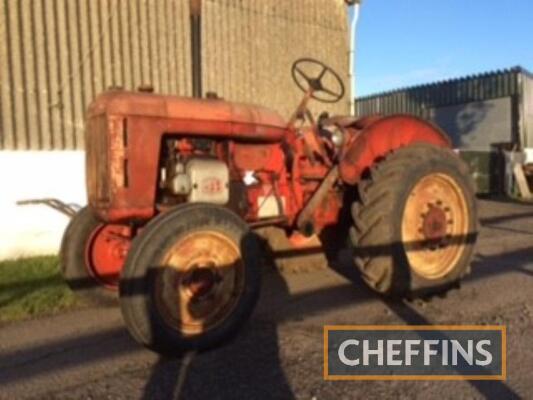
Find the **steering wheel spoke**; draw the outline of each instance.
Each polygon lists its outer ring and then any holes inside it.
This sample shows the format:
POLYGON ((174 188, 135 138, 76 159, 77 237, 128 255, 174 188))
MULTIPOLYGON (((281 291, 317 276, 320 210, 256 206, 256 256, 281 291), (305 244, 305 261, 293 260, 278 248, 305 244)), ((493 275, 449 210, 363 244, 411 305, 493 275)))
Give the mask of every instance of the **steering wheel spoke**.
POLYGON ((331 96, 335 97, 335 98, 339 96, 339 93, 334 92, 331 90, 327 88, 323 87, 321 91, 331 95, 331 96))
POLYGON ((312 79, 298 66, 296 66, 295 69, 295 71, 299 73, 304 79, 308 81, 312 79))
POLYGON ((318 80, 322 80, 322 79, 328 70, 328 67, 324 66, 324 67, 321 72, 317 78, 318 80))

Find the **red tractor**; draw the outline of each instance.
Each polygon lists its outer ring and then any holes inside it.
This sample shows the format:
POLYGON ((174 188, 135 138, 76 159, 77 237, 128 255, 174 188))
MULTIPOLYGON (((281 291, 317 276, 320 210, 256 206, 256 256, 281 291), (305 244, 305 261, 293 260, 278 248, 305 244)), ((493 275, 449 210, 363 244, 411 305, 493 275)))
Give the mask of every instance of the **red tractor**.
POLYGON ((107 298, 118 290, 122 312, 129 331, 138 342, 160 353, 179 353, 188 349, 203 349, 215 346, 234 335, 251 314, 260 291, 262 248, 253 230, 270 225, 282 228, 296 247, 303 237, 310 237, 347 222, 345 215, 349 215, 355 264, 368 284, 379 293, 397 296, 413 296, 446 288, 458 282, 469 269, 477 231, 476 208, 472 182, 467 167, 450 148, 450 140, 440 129, 423 120, 407 115, 359 118, 322 114, 315 120, 307 106, 311 99, 329 103, 339 101, 345 93, 341 78, 330 68, 315 60, 303 59, 293 63, 292 77, 305 95, 288 122, 272 109, 224 101, 213 95, 204 100, 116 90, 101 94, 89 108, 86 137, 86 163, 89 206, 74 218, 64 234, 61 255, 62 272, 73 288, 93 299, 107 298))

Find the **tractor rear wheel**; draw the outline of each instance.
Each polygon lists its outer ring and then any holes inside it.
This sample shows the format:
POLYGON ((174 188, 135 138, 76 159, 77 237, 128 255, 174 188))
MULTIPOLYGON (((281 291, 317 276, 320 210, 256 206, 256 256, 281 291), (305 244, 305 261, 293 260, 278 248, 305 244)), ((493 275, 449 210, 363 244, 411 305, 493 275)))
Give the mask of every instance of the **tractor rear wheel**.
POLYGON ((86 302, 93 305, 115 305, 117 300, 119 276, 129 249, 131 238, 131 228, 123 225, 106 224, 99 220, 89 208, 85 206, 71 220, 63 236, 60 253, 60 270, 69 287, 86 302))
POLYGON ((126 325, 132 336, 141 344, 157 352, 167 355, 178 355, 190 350, 204 350, 218 345, 234 336, 251 314, 259 295, 261 272, 259 243, 242 219, 228 209, 210 205, 187 204, 162 214, 149 223, 135 239, 123 270, 120 283, 120 304, 126 325))
POLYGON ((473 183, 466 165, 453 151, 426 144, 417 144, 396 150, 371 168, 367 177, 358 184, 358 198, 352 206, 353 226, 350 231, 351 242, 354 246, 355 262, 367 284, 378 292, 390 295, 415 297, 444 291, 454 286, 468 272, 477 234, 477 218, 473 183))

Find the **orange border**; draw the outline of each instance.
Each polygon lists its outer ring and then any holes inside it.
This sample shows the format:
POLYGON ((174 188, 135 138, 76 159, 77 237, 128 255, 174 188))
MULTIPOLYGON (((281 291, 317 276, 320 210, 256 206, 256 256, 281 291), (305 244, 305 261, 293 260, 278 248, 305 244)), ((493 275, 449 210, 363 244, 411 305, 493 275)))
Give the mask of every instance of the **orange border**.
POLYGON ((506 351, 507 343, 507 331, 505 325, 325 325, 323 329, 324 347, 324 379, 334 381, 361 380, 385 380, 389 381, 394 380, 441 380, 445 381, 458 380, 506 380, 507 374, 507 355, 506 351), (493 331, 497 330, 502 332, 502 371, 501 375, 396 375, 344 375, 340 376, 336 375, 329 375, 328 370, 328 335, 331 330, 337 331, 356 330, 410 330, 408 331, 416 330, 420 331, 427 330, 454 330, 458 331, 465 330, 480 330, 493 331))

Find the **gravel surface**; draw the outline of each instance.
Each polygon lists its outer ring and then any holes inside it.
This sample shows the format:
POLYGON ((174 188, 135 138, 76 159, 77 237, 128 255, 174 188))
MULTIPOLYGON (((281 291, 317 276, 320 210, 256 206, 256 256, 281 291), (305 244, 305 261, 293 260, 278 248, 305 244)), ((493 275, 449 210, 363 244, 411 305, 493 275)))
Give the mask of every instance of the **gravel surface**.
POLYGON ((0 330, 0 399, 167 399, 179 397, 185 399, 318 399, 451 398, 455 399, 486 398, 504 399, 533 398, 533 339, 529 333, 533 326, 533 206, 503 201, 480 201, 482 230, 471 275, 459 289, 428 301, 398 302, 387 301, 375 295, 362 284, 346 262, 335 270, 327 269, 282 275, 272 272, 267 273, 260 303, 251 321, 235 341, 220 349, 201 355, 191 354, 180 360, 163 359, 137 346, 124 329, 119 311, 115 308, 80 310, 56 316, 2 326, 0 330), (328 324, 506 324, 508 332, 508 381, 390 381, 352 382, 323 380, 323 325, 328 324))

